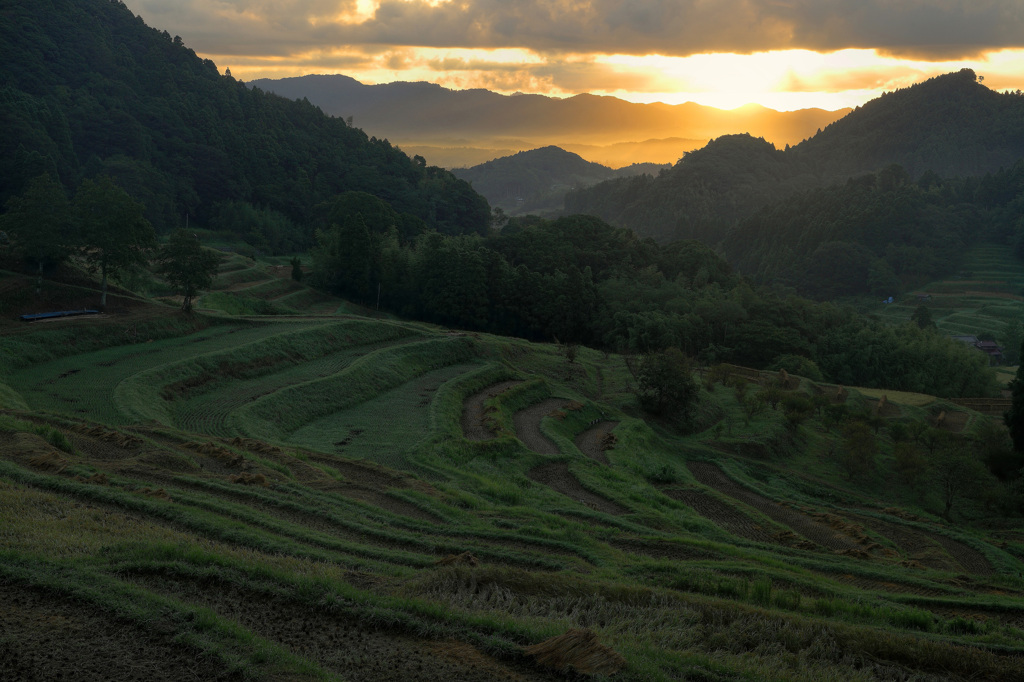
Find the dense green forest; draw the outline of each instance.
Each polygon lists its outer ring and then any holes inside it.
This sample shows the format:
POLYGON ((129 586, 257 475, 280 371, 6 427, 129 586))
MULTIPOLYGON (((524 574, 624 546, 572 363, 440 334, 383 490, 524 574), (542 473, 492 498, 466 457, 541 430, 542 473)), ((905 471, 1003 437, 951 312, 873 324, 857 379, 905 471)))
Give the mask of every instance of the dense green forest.
POLYGON ((320 232, 313 256, 315 278, 324 286, 341 295, 384 308, 408 316, 453 326, 640 354, 675 347, 707 364, 726 361, 761 367, 785 368, 809 376, 819 373, 834 382, 923 392, 939 395, 984 395, 994 389, 994 378, 983 355, 935 331, 914 326, 894 327, 870 321, 847 308, 814 303, 781 290, 753 287, 708 247, 697 241, 680 241, 665 247, 589 216, 571 216, 549 221, 534 217, 512 218, 502 230, 489 235, 448 237, 434 233, 411 238, 401 233, 397 214, 379 199, 363 194, 340 196, 331 229, 320 232))
POLYGON ((387 141, 375 139, 303 101, 291 101, 250 88, 228 76, 221 76, 212 60, 201 59, 177 37, 148 27, 121 2, 109 0, 17 0, 0 5, 0 57, 5 65, 0 78, 0 203, 24 190, 29 179, 47 173, 59 178, 69 194, 86 178, 108 176, 146 207, 146 216, 160 233, 184 224, 186 218, 236 232, 264 251, 288 252, 309 247, 315 227, 315 207, 343 190, 361 190, 384 198, 399 211, 440 232, 454 235, 487 230, 489 205, 464 182, 445 171, 411 159, 387 141))
POLYGON ((726 257, 738 270, 760 282, 785 284, 806 295, 825 300, 864 293, 886 298, 959 270, 966 249, 976 243, 996 243, 1020 249, 1024 235, 1024 161, 1011 167, 979 178, 944 180, 927 171, 916 183, 905 169, 895 164, 878 173, 849 179, 845 184, 803 192, 763 208, 728 232, 721 244, 726 257))
POLYGON ((793 194, 846 181, 850 177, 877 172, 893 164, 901 165, 914 180, 933 174, 942 177, 980 176, 1012 165, 1024 155, 1024 97, 1019 93, 997 93, 979 84, 975 72, 964 69, 874 99, 798 145, 778 151, 766 141, 745 135, 724 136, 685 156, 673 168, 654 177, 617 179, 571 192, 566 199, 567 212, 595 214, 612 223, 664 242, 693 237, 715 244, 725 238, 730 229, 762 207, 793 194))

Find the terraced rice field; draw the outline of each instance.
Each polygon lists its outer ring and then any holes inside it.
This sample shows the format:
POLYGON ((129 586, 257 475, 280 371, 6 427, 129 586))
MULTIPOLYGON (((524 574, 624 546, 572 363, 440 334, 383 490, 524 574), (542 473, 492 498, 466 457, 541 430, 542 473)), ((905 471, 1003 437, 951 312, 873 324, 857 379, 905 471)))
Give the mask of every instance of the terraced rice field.
POLYGON ((967 335, 992 334, 998 341, 1003 341, 1006 325, 1024 320, 1024 266, 1014 258, 1009 247, 993 245, 980 245, 973 248, 967 256, 963 270, 957 277, 932 283, 905 295, 897 303, 879 306, 876 313, 895 322, 908 322, 917 306, 924 304, 928 309, 939 330, 950 335, 967 335), (931 296, 930 300, 922 302, 917 299, 918 294, 931 296))
MULTIPOLYGON (((953 528, 933 519, 910 520, 831 502, 852 494, 822 483, 797 502, 774 495, 745 460, 714 452, 701 438, 664 433, 597 395, 615 395, 616 369, 571 381, 550 347, 387 320, 308 318, 217 320, 201 332, 75 354, 11 371, 5 381, 32 409, 0 413, 0 599, 12 608, 0 611, 0 671, 92 671, 108 669, 125 679, 140 671, 157 680, 169 669, 201 679, 579 680, 579 675, 545 667, 529 650, 555 636, 587 631, 602 644, 591 655, 626 662, 616 680, 845 678, 960 675, 1012 680, 1024 657, 1024 634, 1013 624, 1024 603, 1016 536, 953 528), (775 654, 787 646, 804 653, 804 669, 775 654), (85 629, 79 646, 48 652, 85 629), (587 396, 573 387, 599 385, 599 392, 587 396)), ((753 439, 775 414, 768 412, 745 435, 753 439)), ((815 437, 831 437, 815 422, 815 437)))

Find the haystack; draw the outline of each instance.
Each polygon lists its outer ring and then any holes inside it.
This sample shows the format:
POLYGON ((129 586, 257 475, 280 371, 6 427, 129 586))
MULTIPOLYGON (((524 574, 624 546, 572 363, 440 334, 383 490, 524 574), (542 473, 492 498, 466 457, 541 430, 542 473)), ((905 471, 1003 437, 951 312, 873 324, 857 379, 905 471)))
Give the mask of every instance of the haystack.
POLYGON ((465 565, 474 567, 479 565, 479 561, 474 555, 467 551, 460 554, 452 554, 435 561, 433 565, 438 566, 461 565, 465 565))
POLYGON ((623 669, 626 665, 625 659, 615 651, 599 642, 596 634, 587 629, 571 629, 565 634, 551 638, 533 646, 524 648, 524 653, 534 657, 539 665, 566 672, 571 669, 583 674, 610 676, 623 669))

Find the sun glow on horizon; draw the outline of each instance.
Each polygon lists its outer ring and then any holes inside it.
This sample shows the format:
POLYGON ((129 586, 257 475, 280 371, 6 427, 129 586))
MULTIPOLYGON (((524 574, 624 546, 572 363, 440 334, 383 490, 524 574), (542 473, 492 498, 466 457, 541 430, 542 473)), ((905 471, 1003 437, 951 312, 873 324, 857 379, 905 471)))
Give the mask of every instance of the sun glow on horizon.
POLYGON ((584 93, 617 97, 632 102, 678 104, 690 101, 727 110, 754 104, 781 111, 816 108, 834 111, 860 105, 886 91, 908 86, 934 76, 973 67, 992 89, 1018 89, 1024 86, 1020 65, 1024 62, 1024 50, 1001 50, 971 60, 923 61, 881 55, 874 50, 852 49, 823 53, 806 50, 786 50, 749 54, 719 53, 688 56, 560 54, 554 57, 522 48, 488 49, 460 48, 382 48, 371 52, 344 47, 284 56, 256 56, 206 55, 244 80, 319 74, 344 74, 369 85, 402 81, 426 81, 456 90, 482 88, 505 94, 528 93, 562 98, 584 93))

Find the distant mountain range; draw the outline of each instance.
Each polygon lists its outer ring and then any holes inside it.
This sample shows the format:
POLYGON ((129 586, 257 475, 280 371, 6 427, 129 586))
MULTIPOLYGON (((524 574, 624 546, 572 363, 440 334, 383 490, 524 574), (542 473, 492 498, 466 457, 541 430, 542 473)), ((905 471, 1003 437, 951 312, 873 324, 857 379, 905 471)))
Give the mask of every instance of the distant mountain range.
POLYGON ((609 166, 618 167, 637 162, 673 163, 687 151, 703 146, 710 139, 732 133, 747 133, 765 138, 780 147, 795 144, 848 113, 849 109, 832 112, 819 109, 779 112, 754 104, 731 110, 723 110, 692 103, 676 105, 631 103, 617 98, 584 94, 564 99, 535 95, 503 95, 481 89, 457 91, 426 82, 366 85, 344 75, 310 75, 295 78, 253 80, 249 85, 293 99, 307 99, 327 113, 348 119, 371 135, 388 139, 408 153, 424 155, 429 163, 449 167, 472 165, 519 151, 554 145, 609 166))
POLYGON ((587 161, 579 155, 554 146, 522 152, 497 159, 469 168, 457 168, 450 171, 457 177, 470 182, 474 189, 486 198, 492 207, 500 208, 509 215, 531 213, 540 215, 560 213, 563 209, 565 193, 576 188, 590 186, 606 180, 643 174, 655 175, 661 170, 670 168, 670 164, 634 164, 616 170, 600 164, 587 161))
POLYGON ((1024 95, 994 92, 978 82, 975 72, 965 69, 878 97, 853 111, 809 139, 787 150, 778 150, 764 140, 747 135, 722 136, 701 149, 690 153, 669 171, 654 178, 644 176, 609 181, 568 193, 565 209, 571 213, 590 213, 641 235, 667 242, 685 238, 698 238, 712 244, 720 242, 733 226, 763 207, 795 193, 840 182, 859 175, 876 172, 896 163, 914 180, 928 173, 948 178, 983 175, 1014 164, 1024 156, 1024 95))

